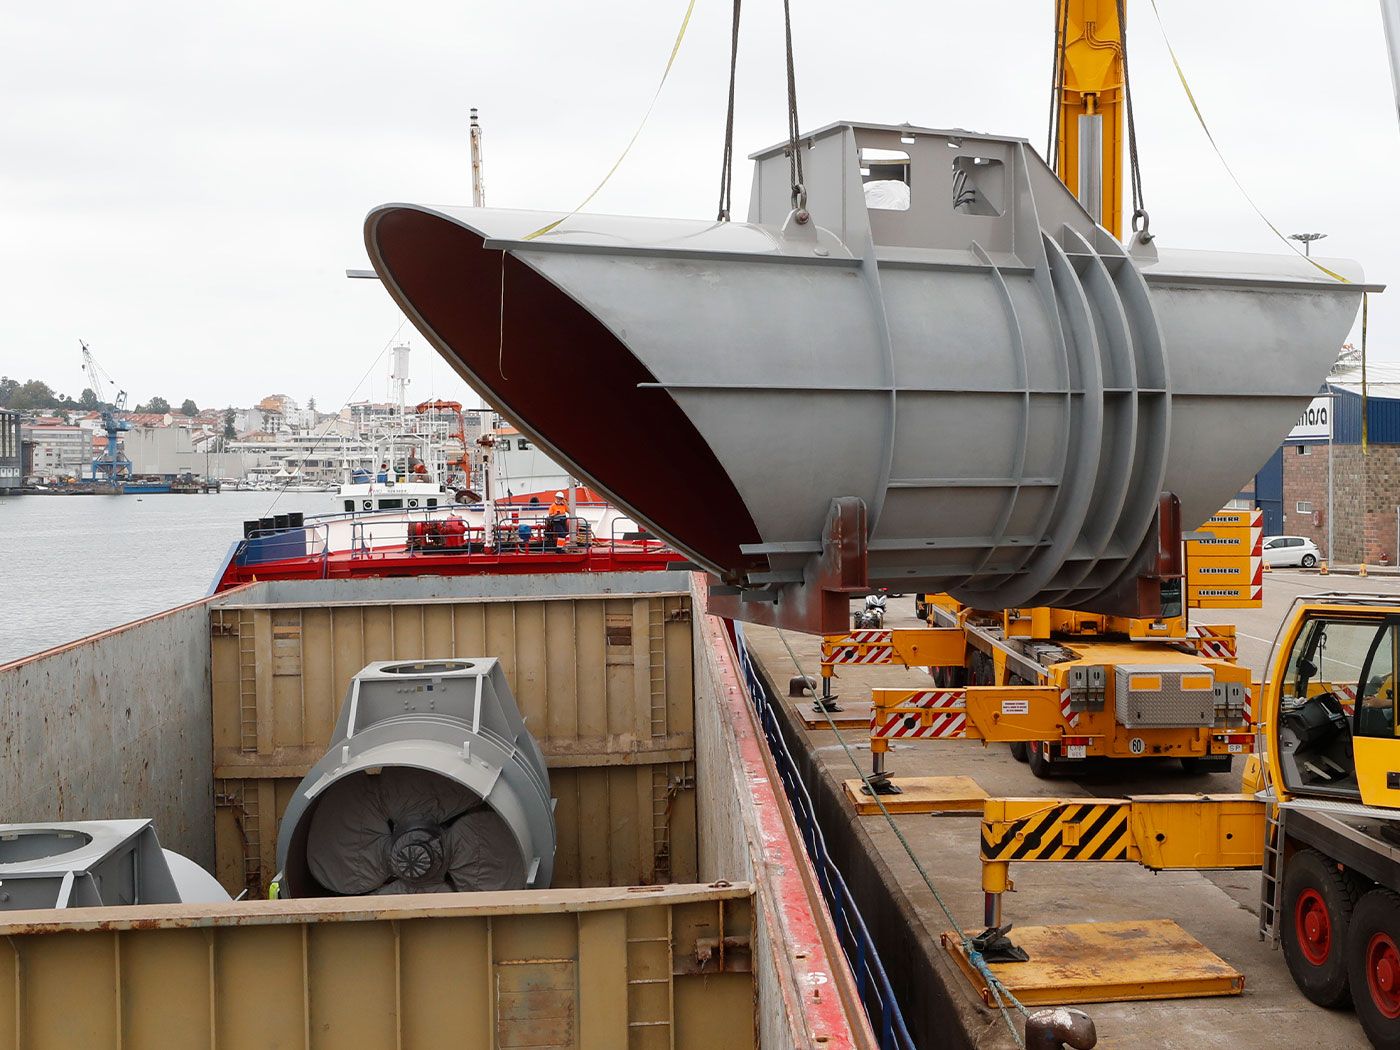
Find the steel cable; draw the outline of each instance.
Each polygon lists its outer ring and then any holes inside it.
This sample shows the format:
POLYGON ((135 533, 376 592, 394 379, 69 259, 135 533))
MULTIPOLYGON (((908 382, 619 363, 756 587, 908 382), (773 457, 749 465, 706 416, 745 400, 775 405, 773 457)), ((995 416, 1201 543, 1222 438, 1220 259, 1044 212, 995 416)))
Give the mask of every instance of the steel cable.
POLYGON ((1068 0, 1059 0, 1058 7, 1060 14, 1059 24, 1052 61, 1052 84, 1046 156, 1046 161, 1054 172, 1059 176, 1059 119, 1064 83, 1064 54, 1068 28, 1068 0))
POLYGON ((784 0, 784 20, 788 106, 790 174, 792 185, 792 203, 795 210, 805 213, 806 199, 802 161, 799 148, 800 131, 797 107, 794 58, 792 39, 790 11, 790 0, 784 0))
POLYGON ((1130 164, 1130 181, 1133 210, 1130 222, 1133 231, 1140 234, 1141 240, 1145 242, 1152 240, 1149 215, 1144 205, 1138 147, 1133 110, 1124 0, 1117 0, 1117 11, 1119 23, 1120 52, 1123 69, 1123 90, 1130 164))
POLYGON ((734 0, 733 8, 732 31, 727 110, 722 165, 722 171, 717 220, 721 222, 731 221, 731 211, 733 170, 733 142, 737 64, 741 9, 741 0, 734 0))
MULTIPOLYGON (((979 951, 974 946, 935 887, 932 880, 877 791, 871 788, 870 795, 922 881, 960 941, 969 962, 981 975, 1018 1047, 1025 1048, 1024 1039, 1012 1020, 1008 1004, 1023 1016, 1029 1015, 1027 1009, 990 969, 979 951)), ((870 787, 871 778, 861 770, 860 763, 837 727, 829 711, 817 704, 820 708, 834 736, 865 786, 870 787)), ((806 673, 782 629, 775 629, 798 675, 807 678, 806 673)))

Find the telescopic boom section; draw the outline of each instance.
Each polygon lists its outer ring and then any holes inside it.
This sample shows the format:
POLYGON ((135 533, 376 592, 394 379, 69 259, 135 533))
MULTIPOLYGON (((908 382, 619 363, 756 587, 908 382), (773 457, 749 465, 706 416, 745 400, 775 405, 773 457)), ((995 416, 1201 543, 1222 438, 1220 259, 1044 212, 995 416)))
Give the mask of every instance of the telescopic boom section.
POLYGON ((1053 159, 1061 179, 1096 221, 1117 237, 1122 238, 1122 162, 1124 131, 1124 54, 1118 0, 1057 0, 1055 11, 1056 56, 1055 96, 1058 109, 1053 159))

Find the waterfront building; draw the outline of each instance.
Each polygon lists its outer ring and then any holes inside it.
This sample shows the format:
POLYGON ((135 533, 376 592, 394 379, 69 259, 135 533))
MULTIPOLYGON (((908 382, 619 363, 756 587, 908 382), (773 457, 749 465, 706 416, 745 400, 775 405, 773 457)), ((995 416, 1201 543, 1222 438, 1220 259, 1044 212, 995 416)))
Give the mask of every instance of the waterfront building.
POLYGON ((1396 564, 1400 549, 1400 365, 1371 362, 1364 395, 1359 368, 1334 372, 1282 445, 1256 475, 1247 493, 1265 514, 1264 534, 1305 536, 1340 563, 1396 564))
POLYGON ((89 432, 77 426, 44 420, 39 423, 21 426, 21 440, 31 445, 29 473, 40 479, 54 479, 66 477, 83 478, 91 475, 91 437, 89 432))
POLYGON ((22 482, 22 464, 23 460, 20 416, 17 412, 0 410, 0 495, 17 492, 22 482))

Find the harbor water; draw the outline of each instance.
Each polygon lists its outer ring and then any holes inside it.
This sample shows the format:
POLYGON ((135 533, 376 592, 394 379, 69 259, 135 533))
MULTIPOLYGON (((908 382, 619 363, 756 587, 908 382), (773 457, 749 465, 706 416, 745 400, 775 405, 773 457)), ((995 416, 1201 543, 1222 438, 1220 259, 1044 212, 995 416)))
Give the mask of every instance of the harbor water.
POLYGON ((334 508, 333 492, 225 492, 205 495, 89 496, 25 496, 0 498, 0 664, 147 616, 206 595, 231 545, 242 536, 242 521, 275 512, 327 513, 334 508))

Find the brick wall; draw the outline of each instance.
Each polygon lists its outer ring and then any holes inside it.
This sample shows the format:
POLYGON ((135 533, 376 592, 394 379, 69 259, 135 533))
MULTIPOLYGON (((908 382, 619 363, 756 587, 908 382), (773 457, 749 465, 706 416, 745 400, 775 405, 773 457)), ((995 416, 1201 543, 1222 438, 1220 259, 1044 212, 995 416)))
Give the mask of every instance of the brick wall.
POLYGON ((1333 529, 1334 559, 1339 563, 1381 563, 1383 554, 1388 564, 1397 564, 1397 510, 1400 506, 1400 445, 1372 445, 1364 457, 1359 446, 1337 444, 1332 447, 1333 499, 1333 522, 1327 520, 1328 445, 1312 445, 1310 455, 1300 455, 1294 445, 1284 450, 1284 532, 1311 538, 1326 555, 1329 527, 1333 529), (1313 515, 1296 511, 1298 501, 1308 501, 1320 515, 1321 525, 1313 526, 1313 515))
MULTIPOLYGON (((1304 446, 1286 446, 1283 455, 1283 502, 1284 534, 1304 536, 1314 541, 1325 556, 1327 549, 1327 445, 1308 445, 1304 446), (1320 512, 1320 525, 1314 526, 1312 513, 1297 513, 1296 506, 1299 501, 1310 502, 1315 511, 1320 512), (1298 448, 1305 448, 1309 454, 1299 455, 1298 448)), ((1338 561, 1345 560, 1338 551, 1338 561)))

